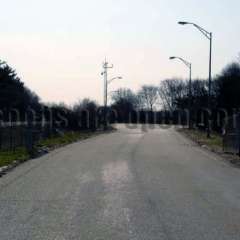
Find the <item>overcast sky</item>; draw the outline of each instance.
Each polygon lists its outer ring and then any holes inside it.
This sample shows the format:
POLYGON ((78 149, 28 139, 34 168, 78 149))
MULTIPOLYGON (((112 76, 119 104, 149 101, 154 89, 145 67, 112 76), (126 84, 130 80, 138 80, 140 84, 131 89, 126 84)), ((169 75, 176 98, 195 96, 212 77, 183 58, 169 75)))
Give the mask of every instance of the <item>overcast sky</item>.
POLYGON ((240 50, 240 17, 239 13, 240 5, 240 0, 155 0, 70 0, 66 1, 58 0, 9 0, 1 2, 0 27, 0 59, 8 61, 11 66, 15 68, 25 84, 33 90, 46 102, 59 102, 63 101, 70 104, 85 97, 90 97, 102 103, 103 83, 101 75, 101 66, 105 56, 114 64, 114 69, 110 71, 110 77, 123 76, 123 80, 118 80, 111 85, 110 90, 114 90, 120 87, 126 87, 136 90, 143 84, 157 84, 163 79, 175 76, 184 78, 188 76, 187 68, 180 63, 168 60, 170 55, 177 55, 185 58, 193 63, 193 77, 208 77, 208 60, 209 42, 203 35, 191 26, 181 26, 176 23, 181 20, 195 22, 214 34, 213 61, 213 73, 217 74, 228 63, 235 60, 240 50))

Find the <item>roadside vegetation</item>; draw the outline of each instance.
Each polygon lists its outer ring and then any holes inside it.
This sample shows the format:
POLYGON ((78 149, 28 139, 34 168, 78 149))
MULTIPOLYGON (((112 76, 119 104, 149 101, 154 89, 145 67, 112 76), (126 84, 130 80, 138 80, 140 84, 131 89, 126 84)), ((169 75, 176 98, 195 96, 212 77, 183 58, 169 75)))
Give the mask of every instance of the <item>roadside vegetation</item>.
MULTIPOLYGON (((49 138, 43 140, 39 142, 38 143, 34 148, 35 155, 36 155, 43 150, 46 153, 52 150, 72 143, 90 138, 102 133, 102 132, 98 131, 94 132, 90 131, 86 131, 82 132, 67 132, 63 134, 60 136, 53 136, 49 138)), ((29 154, 26 148, 22 147, 21 148, 17 148, 13 150, 9 150, 7 151, 1 150, 0 153, 0 167, 12 165, 15 161, 22 162, 23 162, 30 159, 31 158, 31 154, 29 154)))
POLYGON ((5 151, 0 151, 0 167, 7 166, 11 164, 15 161, 18 161, 23 162, 29 159, 30 156, 25 148, 17 148, 17 149, 10 151, 11 150, 5 151))
POLYGON ((98 135, 97 134, 96 132, 89 132, 85 131, 87 132, 68 132, 60 136, 54 136, 46 139, 39 142, 37 146, 39 148, 46 148, 51 149, 55 148, 69 144, 82 140, 98 135))
POLYGON ((195 129, 188 129, 184 128, 186 129, 179 129, 179 131, 183 133, 192 140, 202 146, 206 146, 207 147, 213 151, 222 152, 223 150, 223 139, 222 135, 217 132, 212 132, 211 134, 211 138, 207 138, 207 136, 206 132, 201 130, 195 129))

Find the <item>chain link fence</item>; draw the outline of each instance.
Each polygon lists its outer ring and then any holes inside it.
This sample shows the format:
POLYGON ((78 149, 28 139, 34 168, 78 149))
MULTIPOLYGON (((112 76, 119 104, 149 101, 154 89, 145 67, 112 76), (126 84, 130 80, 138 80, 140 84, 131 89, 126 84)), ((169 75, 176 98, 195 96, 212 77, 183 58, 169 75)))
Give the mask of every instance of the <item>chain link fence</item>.
POLYGON ((227 119, 225 125, 223 135, 223 150, 228 153, 237 154, 240 156, 240 114, 236 115, 234 115, 234 116, 227 119))

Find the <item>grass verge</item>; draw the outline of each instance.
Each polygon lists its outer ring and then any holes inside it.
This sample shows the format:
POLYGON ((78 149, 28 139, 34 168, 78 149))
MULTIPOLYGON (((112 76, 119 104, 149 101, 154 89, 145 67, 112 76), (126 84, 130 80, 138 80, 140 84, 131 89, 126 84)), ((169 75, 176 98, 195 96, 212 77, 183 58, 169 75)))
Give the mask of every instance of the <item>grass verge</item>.
POLYGON ((203 131, 192 129, 179 129, 179 131, 183 133, 192 140, 198 143, 198 144, 202 146, 206 146, 212 150, 212 151, 221 152, 222 152, 223 148, 223 139, 221 135, 215 132, 212 132, 211 134, 211 138, 207 138, 207 133, 203 131))
POLYGON ((26 149, 24 148, 18 148, 12 151, 0 151, 0 167, 7 166, 11 164, 15 161, 25 161, 29 159, 29 155, 26 149))
POLYGON ((220 156, 225 160, 229 162, 235 166, 240 168, 240 159, 238 155, 230 154, 223 151, 223 139, 221 135, 213 132, 211 134, 211 139, 207 138, 207 133, 199 130, 179 129, 178 130, 178 131, 183 133, 186 137, 190 138, 192 141, 196 142, 201 146, 205 146, 211 151, 216 153, 220 156))
MULTIPOLYGON (((52 150, 72 143, 90 138, 99 135, 103 133, 110 133, 116 129, 112 128, 109 128, 108 130, 104 131, 98 131, 94 132, 90 131, 72 132, 66 132, 63 134, 58 136, 54 136, 44 140, 40 141, 34 148, 34 152, 36 152, 36 156, 42 155, 41 151, 44 154, 52 150)), ((29 160, 31 157, 26 148, 21 147, 11 151, 0 151, 0 167, 7 166, 8 166, 14 163, 15 161, 22 162, 29 160)))
POLYGON ((73 143, 77 141, 83 140, 94 136, 98 134, 95 132, 68 132, 60 136, 56 136, 40 141, 37 146, 39 148, 51 148, 49 149, 55 148, 69 144, 73 143))

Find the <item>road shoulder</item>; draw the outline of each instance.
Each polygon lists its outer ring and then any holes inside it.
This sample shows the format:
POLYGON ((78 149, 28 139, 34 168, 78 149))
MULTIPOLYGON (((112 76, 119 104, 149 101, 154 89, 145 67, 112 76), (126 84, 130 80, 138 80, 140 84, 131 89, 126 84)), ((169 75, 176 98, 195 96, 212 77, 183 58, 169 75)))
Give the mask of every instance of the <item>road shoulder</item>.
POLYGON ((220 160, 224 160, 226 162, 231 164, 232 166, 240 168, 240 158, 236 155, 226 153, 223 151, 223 147, 221 145, 221 140, 220 136, 216 135, 215 134, 211 140, 209 140, 205 137, 205 133, 195 130, 189 130, 185 128, 176 128, 176 132, 178 133, 190 142, 196 144, 201 149, 207 153, 214 155, 215 159, 216 157, 220 160))

